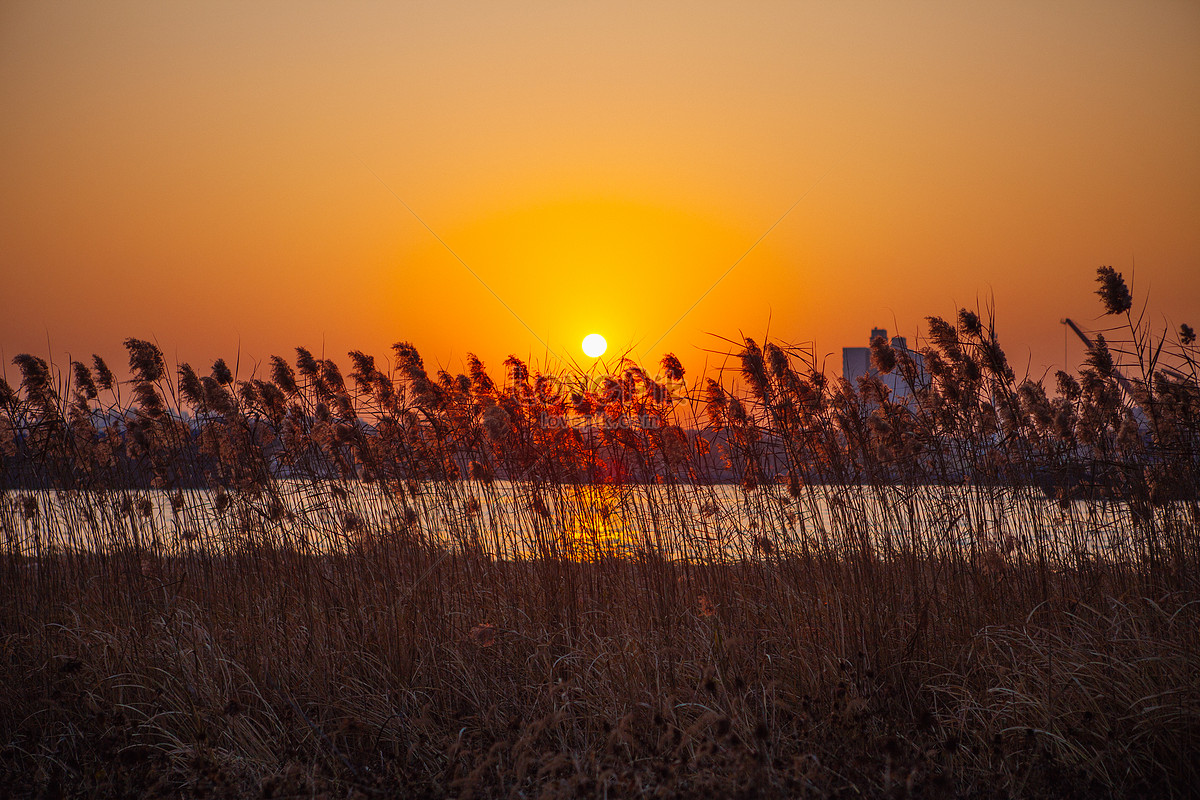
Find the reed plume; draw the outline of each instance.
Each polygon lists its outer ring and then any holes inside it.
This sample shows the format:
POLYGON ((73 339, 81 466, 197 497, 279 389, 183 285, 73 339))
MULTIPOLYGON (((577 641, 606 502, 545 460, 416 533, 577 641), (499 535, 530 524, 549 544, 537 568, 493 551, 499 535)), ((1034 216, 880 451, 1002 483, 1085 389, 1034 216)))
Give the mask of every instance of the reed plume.
POLYGON ((1121 273, 1117 272, 1110 266, 1102 266, 1097 269, 1097 282, 1101 285, 1097 292, 1101 299, 1106 314, 1113 315, 1123 314, 1129 311, 1132 305, 1132 297, 1121 273))
POLYGON ((129 360, 130 368, 136 380, 148 383, 153 383, 162 379, 165 373, 165 362, 162 354, 158 347, 150 342, 133 338, 127 338, 123 343, 129 353, 129 360))
POLYGON ((96 385, 92 377, 91 372, 85 364, 77 361, 72 361, 71 364, 74 374, 76 389, 82 396, 86 400, 93 400, 98 397, 98 393, 96 385))
POLYGON ((115 384, 115 376, 102 358, 98 355, 92 355, 96 384, 99 389, 106 391, 112 390, 115 384))

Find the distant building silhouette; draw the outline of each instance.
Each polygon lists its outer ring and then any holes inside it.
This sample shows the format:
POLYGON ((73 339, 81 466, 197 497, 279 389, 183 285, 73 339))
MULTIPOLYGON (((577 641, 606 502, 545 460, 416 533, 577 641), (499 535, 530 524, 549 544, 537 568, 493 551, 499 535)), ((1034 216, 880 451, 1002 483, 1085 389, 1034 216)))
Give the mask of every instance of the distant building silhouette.
MULTIPOLYGON (((897 367, 887 374, 881 374, 873 365, 871 359, 871 351, 869 347, 843 347, 843 377, 856 386, 859 378, 870 376, 878 377, 889 389, 894 400, 899 401, 912 395, 912 389, 897 367)), ((902 336, 893 336, 890 340, 891 347, 899 354, 903 352, 908 354, 917 366, 917 376, 916 389, 929 385, 929 377, 924 368, 923 357, 918 351, 908 349, 906 338, 902 336)), ((888 339, 886 329, 872 328, 868 342, 879 338, 888 339)))

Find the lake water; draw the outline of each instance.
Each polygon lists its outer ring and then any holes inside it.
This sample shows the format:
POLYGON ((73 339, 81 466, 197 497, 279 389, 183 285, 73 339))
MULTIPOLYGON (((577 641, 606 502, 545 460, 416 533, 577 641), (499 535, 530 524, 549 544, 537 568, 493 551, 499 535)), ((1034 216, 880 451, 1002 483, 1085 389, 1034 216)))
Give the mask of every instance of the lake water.
POLYGON ((197 489, 181 491, 71 491, 9 492, 0 497, 0 534, 7 552, 31 557, 54 551, 104 551, 134 547, 169 553, 230 550, 252 543, 280 544, 317 552, 345 551, 376 537, 419 538, 445 547, 475 549, 505 558, 550 554, 579 559, 653 552, 672 558, 711 560, 770 557, 794 552, 840 552, 870 548, 882 555, 914 549, 927 552, 981 548, 1013 558, 1048 553, 1124 559, 1137 553, 1148 526, 1164 529, 1190 523, 1188 508, 1171 507, 1155 510, 1153 519, 1136 520, 1124 503, 1094 501, 1050 502, 1038 490, 1006 487, 896 486, 809 486, 795 499, 775 485, 748 492, 734 485, 541 485, 504 481, 412 482, 399 494, 379 486, 323 481, 281 480, 268 492, 253 494, 197 489))

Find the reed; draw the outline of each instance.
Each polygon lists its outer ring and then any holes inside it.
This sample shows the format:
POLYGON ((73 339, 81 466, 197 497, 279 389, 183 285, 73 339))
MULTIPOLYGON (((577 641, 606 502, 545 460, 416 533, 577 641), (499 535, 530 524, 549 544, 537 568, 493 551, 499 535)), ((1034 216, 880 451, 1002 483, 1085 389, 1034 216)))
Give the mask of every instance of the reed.
POLYGON ((129 338, 129 379, 120 382, 99 356, 61 372, 35 356, 17 356, 20 385, 0 384, 0 632, 3 636, 0 782, 20 796, 308 796, 324 793, 426 797, 776 797, 845 795, 1046 796, 1189 796, 1200 783, 1195 757, 1199 741, 1200 379, 1192 329, 1155 337, 1137 316, 1122 277, 1107 267, 1098 273, 1103 308, 1122 323, 1101 337, 1078 374, 1059 373, 1052 388, 1009 367, 990 315, 964 309, 952 321, 930 317, 921 362, 879 340, 871 345, 876 373, 854 384, 825 375, 805 349, 747 339, 732 344, 739 373, 701 376, 690 391, 674 355, 653 370, 629 360, 610 376, 550 373, 510 356, 497 379, 472 355, 465 374, 430 376, 412 344, 397 343, 390 367, 354 350, 347 370, 304 349, 270 360, 269 375, 240 376, 221 359, 208 370, 168 366, 154 344, 129 338))

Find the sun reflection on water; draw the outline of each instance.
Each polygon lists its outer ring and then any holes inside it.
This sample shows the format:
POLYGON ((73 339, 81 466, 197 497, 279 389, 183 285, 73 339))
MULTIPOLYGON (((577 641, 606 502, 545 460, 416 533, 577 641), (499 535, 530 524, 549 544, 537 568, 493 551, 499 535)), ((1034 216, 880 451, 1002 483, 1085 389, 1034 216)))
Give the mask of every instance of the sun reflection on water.
POLYGON ((620 486, 609 484, 586 484, 574 486, 567 498, 566 512, 559 542, 565 554, 578 561, 594 561, 602 558, 628 554, 634 548, 634 529, 629 526, 628 499, 620 486))

